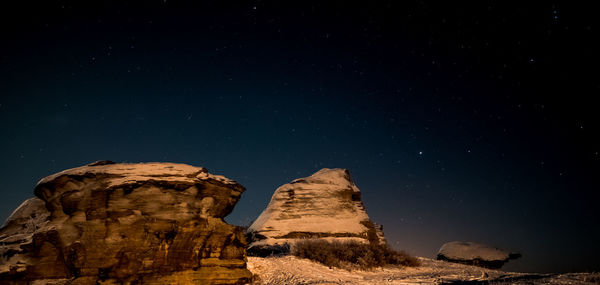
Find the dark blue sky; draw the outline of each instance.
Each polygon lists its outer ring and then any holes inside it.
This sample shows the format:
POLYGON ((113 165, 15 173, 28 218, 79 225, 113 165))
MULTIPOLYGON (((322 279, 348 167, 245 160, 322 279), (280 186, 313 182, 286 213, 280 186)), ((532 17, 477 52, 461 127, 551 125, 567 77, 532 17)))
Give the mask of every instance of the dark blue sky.
POLYGON ((600 270, 598 216, 600 150, 597 113, 598 93, 598 28, 589 9, 554 1, 539 5, 500 5, 495 1, 484 1, 476 6, 437 6, 430 3, 385 1, 355 6, 345 3, 286 5, 259 1, 228 3, 208 2, 199 6, 170 0, 141 3, 108 1, 82 6, 75 1, 45 1, 36 5, 6 7, 2 13, 3 43, 0 48, 0 179, 3 183, 0 218, 4 218, 33 192, 34 183, 46 175, 101 159, 123 162, 167 161, 198 165, 241 182, 248 190, 227 220, 237 225, 249 225, 265 207, 276 187, 325 167, 348 168, 360 189, 372 220, 382 224, 390 245, 413 254, 432 258, 443 243, 455 240, 476 241, 522 252, 523 258, 509 263, 505 269, 529 271, 567 271, 600 270))

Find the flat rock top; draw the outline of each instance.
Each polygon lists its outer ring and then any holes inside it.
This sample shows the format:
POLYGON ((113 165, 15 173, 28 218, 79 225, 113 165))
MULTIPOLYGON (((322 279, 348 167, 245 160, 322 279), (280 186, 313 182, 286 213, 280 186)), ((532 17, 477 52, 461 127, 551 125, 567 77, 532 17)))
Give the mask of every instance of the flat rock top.
POLYGON ((438 254, 450 259, 461 260, 467 260, 480 259, 486 261, 501 261, 509 259, 510 253, 506 251, 490 246, 482 244, 471 242, 464 242, 455 241, 444 244, 439 250, 438 254))
POLYGON ((310 176, 305 178, 301 178, 293 180, 290 184, 300 183, 304 183, 317 185, 320 184, 324 184, 323 186, 316 189, 321 190, 333 190, 341 188, 349 188, 356 192, 359 192, 359 190, 352 182, 348 170, 339 168, 323 168, 310 176), (335 185, 335 188, 325 186, 327 185, 335 185))
POLYGON ((36 187, 52 181, 64 175, 71 176, 79 176, 103 174, 112 176, 110 180, 110 186, 123 184, 134 183, 138 181, 157 180, 162 181, 185 182, 193 182, 196 180, 211 180, 218 181, 225 184, 238 184, 236 182, 220 175, 209 174, 207 168, 199 167, 184 164, 172 163, 148 162, 150 163, 114 163, 100 164, 94 163, 84 166, 65 170, 46 177, 40 180, 36 187))

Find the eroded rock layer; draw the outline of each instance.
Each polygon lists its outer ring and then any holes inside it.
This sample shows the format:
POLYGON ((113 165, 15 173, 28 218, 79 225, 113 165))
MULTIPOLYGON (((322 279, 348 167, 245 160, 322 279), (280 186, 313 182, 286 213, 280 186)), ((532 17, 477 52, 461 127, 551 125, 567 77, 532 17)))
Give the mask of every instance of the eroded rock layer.
POLYGON ((235 284, 249 282, 251 275, 246 268, 245 244, 243 229, 224 223, 223 218, 230 213, 245 189, 239 184, 224 177, 210 174, 203 168, 180 164, 165 163, 115 164, 108 162, 100 162, 60 172, 42 179, 35 188, 36 198, 28 200, 12 214, 0 231, 0 252, 2 256, 0 268, 0 284, 27 284, 32 281, 49 280, 58 284, 124 284, 235 284), (24 225, 23 220, 32 223, 24 225))
POLYGON ((382 227, 372 222, 369 218, 361 199, 361 192, 352 181, 348 170, 342 169, 329 169, 325 168, 308 177, 297 179, 276 189, 268 206, 250 227, 249 231, 255 240, 250 246, 262 246, 288 243, 292 244, 299 239, 312 238, 349 240, 355 240, 366 242, 385 243, 382 227))

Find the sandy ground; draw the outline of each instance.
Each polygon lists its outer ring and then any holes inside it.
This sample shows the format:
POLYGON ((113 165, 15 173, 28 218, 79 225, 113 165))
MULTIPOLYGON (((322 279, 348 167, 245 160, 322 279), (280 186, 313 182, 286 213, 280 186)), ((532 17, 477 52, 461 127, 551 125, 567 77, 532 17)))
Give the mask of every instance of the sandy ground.
POLYGON ((349 271, 343 269, 331 268, 312 261, 291 256, 261 258, 257 257, 248 257, 248 268, 257 278, 256 284, 600 284, 600 273, 541 274, 516 273, 493 270, 423 258, 419 258, 422 264, 420 267, 413 268, 407 267, 393 267, 379 268, 368 271, 357 270, 349 271))

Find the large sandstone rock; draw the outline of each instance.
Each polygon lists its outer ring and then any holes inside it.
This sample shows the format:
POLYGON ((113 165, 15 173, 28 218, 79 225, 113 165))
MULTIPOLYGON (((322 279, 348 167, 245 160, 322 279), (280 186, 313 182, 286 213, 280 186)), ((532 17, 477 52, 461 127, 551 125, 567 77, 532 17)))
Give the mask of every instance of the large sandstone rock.
POLYGON ((513 253, 490 246, 471 242, 465 242, 455 241, 446 243, 441 247, 437 255, 437 259, 452 262, 478 266, 487 268, 498 269, 511 259, 515 259, 521 256, 519 253, 513 253))
POLYGON ((325 168, 308 177, 297 179, 276 189, 268 206, 248 229, 254 240, 249 250, 258 247, 267 247, 275 245, 289 243, 293 245, 298 239, 311 238, 347 240, 356 240, 362 242, 385 243, 382 227, 373 223, 369 218, 361 199, 361 192, 352 181, 348 170, 342 169, 329 169, 325 168))
POLYGON ((29 199, 15 211, 0 230, 0 284, 228 284, 247 283, 252 275, 246 268, 245 242, 243 229, 224 223, 223 218, 230 213, 245 189, 239 184, 224 177, 210 174, 203 168, 180 164, 165 163, 115 164, 108 162, 101 162, 60 172, 42 179, 35 188, 36 198, 29 199))

